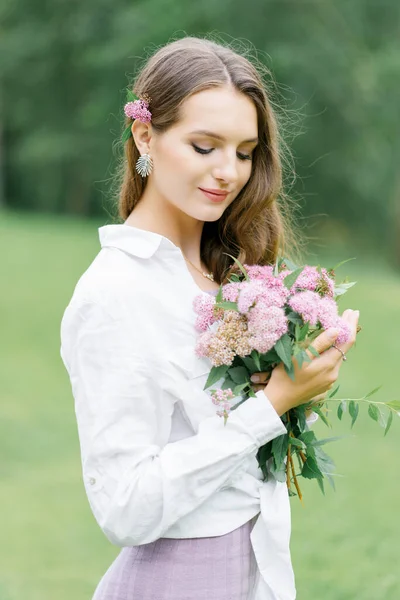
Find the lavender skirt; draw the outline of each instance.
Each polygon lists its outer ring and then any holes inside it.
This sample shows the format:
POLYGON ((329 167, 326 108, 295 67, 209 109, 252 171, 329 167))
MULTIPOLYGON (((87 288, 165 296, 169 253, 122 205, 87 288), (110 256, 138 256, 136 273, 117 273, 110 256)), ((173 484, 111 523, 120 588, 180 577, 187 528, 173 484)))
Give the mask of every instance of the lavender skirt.
POLYGON ((214 537, 175 539, 162 538, 150 543, 133 547, 123 547, 98 584, 92 600, 254 600, 259 571, 251 544, 250 534, 258 515, 243 525, 226 535, 214 537))

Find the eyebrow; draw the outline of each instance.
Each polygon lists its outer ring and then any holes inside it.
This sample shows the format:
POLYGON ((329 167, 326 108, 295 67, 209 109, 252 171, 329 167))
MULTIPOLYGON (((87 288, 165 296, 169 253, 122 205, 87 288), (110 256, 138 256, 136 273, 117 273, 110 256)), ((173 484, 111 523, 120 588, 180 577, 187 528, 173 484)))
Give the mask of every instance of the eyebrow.
MULTIPOLYGON (((222 141, 226 141, 226 138, 216 133, 211 132, 206 130, 197 130, 190 133, 195 134, 200 134, 217 139, 222 141)), ((242 143, 244 143, 258 142, 259 141, 258 137, 246 140, 242 143)))

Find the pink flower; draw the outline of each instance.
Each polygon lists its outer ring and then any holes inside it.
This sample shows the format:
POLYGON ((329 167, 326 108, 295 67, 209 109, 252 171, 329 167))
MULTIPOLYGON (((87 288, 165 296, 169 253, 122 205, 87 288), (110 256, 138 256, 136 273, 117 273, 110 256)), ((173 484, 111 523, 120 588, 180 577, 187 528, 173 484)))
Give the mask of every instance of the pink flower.
POLYGON ((334 326, 339 329, 339 333, 336 339, 335 343, 336 345, 340 345, 345 343, 349 341, 351 337, 351 331, 350 327, 346 321, 340 317, 338 317, 338 319, 334 326))
POLYGON ((318 315, 318 319, 325 330, 331 327, 335 327, 337 321, 338 313, 338 308, 336 302, 332 298, 326 296, 326 297, 319 297, 318 315))
POLYGON ((322 267, 321 274, 315 266, 305 266, 303 270, 298 277, 295 283, 292 287, 290 291, 293 294, 298 289, 313 291, 317 291, 321 294, 333 297, 334 293, 334 282, 328 274, 326 269, 322 267))
POLYGON ((316 293, 312 291, 305 291, 294 294, 288 301, 289 306, 303 318, 304 322, 308 322, 312 326, 316 326, 319 319, 320 296, 316 293))
POLYGON ((264 266, 256 265, 249 265, 243 264, 244 267, 251 281, 252 280, 264 280, 268 279, 273 276, 273 267, 268 265, 264 266))
POLYGON ((214 311, 215 307, 215 297, 208 294, 200 294, 195 297, 193 301, 193 308, 198 316, 195 323, 195 328, 199 331, 206 331, 210 325, 212 325, 217 319, 214 311))
POLYGON ((243 282, 232 282, 234 283, 229 283, 223 286, 222 291, 224 301, 237 302, 240 291, 243 286, 243 282))
POLYGON ((272 348, 282 335, 288 331, 288 325, 284 310, 281 307, 264 305, 262 302, 258 302, 257 304, 248 315, 248 329, 250 336, 249 341, 255 350, 261 353, 267 352, 272 348))
POLYGON ((132 101, 125 104, 124 108, 124 112, 126 116, 133 119, 137 119, 145 123, 151 121, 152 114, 148 109, 148 103, 140 98, 139 100, 132 101))

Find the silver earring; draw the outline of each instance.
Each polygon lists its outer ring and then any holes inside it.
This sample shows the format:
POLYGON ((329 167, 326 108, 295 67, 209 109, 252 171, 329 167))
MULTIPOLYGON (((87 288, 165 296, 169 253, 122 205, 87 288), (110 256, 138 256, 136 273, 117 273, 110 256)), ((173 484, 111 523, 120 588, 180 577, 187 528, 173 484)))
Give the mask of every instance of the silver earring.
POLYGON ((136 169, 139 174, 143 177, 144 177, 148 176, 151 172, 153 168, 153 162, 151 157, 149 154, 145 154, 141 156, 140 156, 136 163, 136 169))

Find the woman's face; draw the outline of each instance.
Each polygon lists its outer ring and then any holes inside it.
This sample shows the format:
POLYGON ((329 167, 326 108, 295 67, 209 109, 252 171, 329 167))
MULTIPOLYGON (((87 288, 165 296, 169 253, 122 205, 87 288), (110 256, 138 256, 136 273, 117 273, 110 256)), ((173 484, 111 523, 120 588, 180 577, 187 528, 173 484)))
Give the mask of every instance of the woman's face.
POLYGON ((201 91, 187 99, 182 106, 182 118, 177 124, 161 135, 152 134, 149 144, 149 152, 153 159, 154 167, 146 185, 146 194, 156 194, 159 200, 168 202, 174 208, 197 220, 204 221, 214 221, 220 218, 224 211, 237 196, 250 178, 252 167, 252 153, 257 143, 258 128, 256 108, 250 99, 228 86, 201 91), (214 202, 198 188, 214 189, 230 192, 222 201, 214 202), (209 133, 195 133, 203 130, 209 133))

